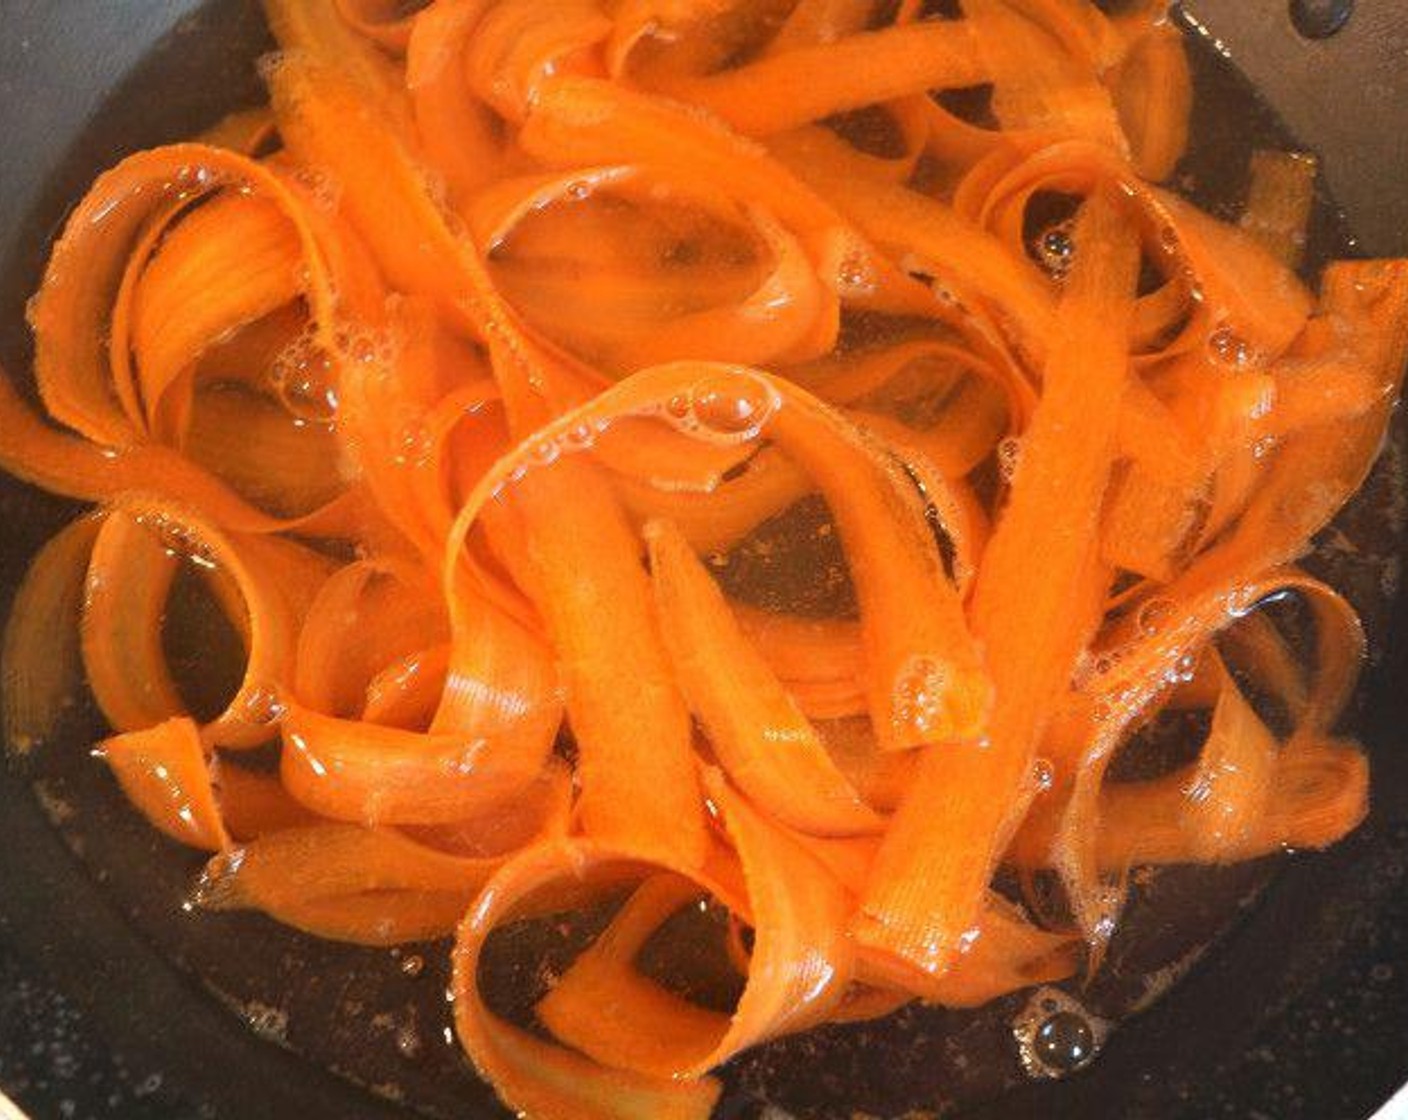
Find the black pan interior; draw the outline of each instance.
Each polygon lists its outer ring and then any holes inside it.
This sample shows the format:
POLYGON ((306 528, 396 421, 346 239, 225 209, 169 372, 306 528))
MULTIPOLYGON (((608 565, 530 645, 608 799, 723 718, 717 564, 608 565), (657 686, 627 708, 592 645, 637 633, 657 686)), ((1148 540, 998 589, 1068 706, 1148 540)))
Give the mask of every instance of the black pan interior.
MULTIPOLYGON (((435 1071, 459 1062, 432 1022, 388 1019, 384 1047, 343 1072, 380 1090, 380 1096, 274 1045, 299 1013, 278 990, 295 984, 306 998, 345 1007, 350 1041, 382 1010, 370 1002, 403 985, 412 1005, 442 982, 438 952, 426 952, 419 970, 397 957, 326 948, 307 955, 297 948, 268 978, 268 1000, 225 989, 234 1015, 180 959, 179 940, 155 942, 144 933, 153 909, 173 907, 190 871, 166 846, 118 815, 98 829, 56 829, 28 787, 32 775, 11 766, 0 784, 0 1084, 38 1117, 411 1116, 395 1099, 409 1079, 415 1105, 462 1118, 496 1115, 488 1092, 457 1072, 437 1091, 435 1071), (137 896, 93 876, 93 835, 107 835, 155 884, 137 896)), ((1273 1117, 1360 1120, 1408 1076, 1408 907, 1402 881, 1408 861, 1408 772, 1399 754, 1405 710, 1408 614, 1402 602, 1369 620, 1382 654, 1370 673, 1360 727, 1376 753, 1376 801, 1370 825, 1338 850, 1282 865, 1221 946, 1165 999, 1116 1033, 1092 1069, 1065 1082, 1026 1085, 963 1112, 973 1117, 1273 1117)), ((21 4, 0 47, 1 119, 9 140, 0 171, 0 357, 14 371, 26 368, 29 346, 21 314, 55 228, 95 173, 131 149, 189 135, 228 109, 259 98, 251 60, 269 46, 257 10, 242 0, 134 0, 120 5, 21 4)), ((756 1115, 760 1098, 774 1099, 809 1116, 851 1116, 850 1102, 879 1117, 940 1108, 950 1096, 954 1054, 943 1057, 937 1037, 954 1027, 938 1012, 770 1047, 733 1069, 729 1116, 756 1115)), ((1201 48, 1198 57, 1202 147, 1188 168, 1192 188, 1211 202, 1235 198, 1248 141, 1286 143, 1280 123, 1221 59, 1201 48)), ((72 513, 65 504, 5 482, 0 494, 0 613, 32 551, 72 513)), ((210 929, 231 954, 266 955, 292 938, 238 917, 210 929)), ((1357 224, 1325 205, 1317 218, 1311 255, 1339 252, 1357 224)), ((82 754, 93 729, 76 714, 71 747, 82 754)), ((1383 500, 1371 500, 1359 516, 1380 517, 1383 500)), ((1391 467, 1376 482, 1388 494, 1391 467)), ((1371 241, 1364 252, 1396 251, 1371 241)))

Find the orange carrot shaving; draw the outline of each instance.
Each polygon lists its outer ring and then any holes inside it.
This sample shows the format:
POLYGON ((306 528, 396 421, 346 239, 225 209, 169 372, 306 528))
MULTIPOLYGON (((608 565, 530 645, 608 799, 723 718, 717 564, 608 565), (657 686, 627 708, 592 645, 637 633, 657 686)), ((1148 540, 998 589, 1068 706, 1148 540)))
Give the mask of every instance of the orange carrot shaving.
POLYGON ((230 843, 213 788, 207 758, 196 723, 188 718, 178 717, 139 731, 132 731, 106 739, 99 748, 127 797, 157 829, 184 844, 211 850, 226 848, 230 843))
POLYGON ((780 820, 807 833, 832 834, 879 831, 882 821, 860 799, 831 760, 819 736, 770 671, 760 654, 749 646, 722 595, 678 531, 667 523, 653 522, 645 526, 656 602, 667 648, 687 702, 704 727, 717 757, 734 782, 759 804, 774 805, 780 820))
POLYGON ((34 558, 14 598, 0 648, 0 725, 7 748, 21 755, 27 754, 57 731, 64 704, 81 685, 81 651, 79 621, 90 556, 101 522, 90 517, 74 522, 49 541, 34 558))
POLYGON ((943 744, 929 748, 916 782, 888 832, 863 903, 857 931, 862 941, 939 976, 949 967, 1006 841, 1025 811, 1035 748, 1055 697, 1070 677, 1077 654, 1090 636, 1078 628, 1087 621, 1069 607, 1088 580, 1102 586, 1110 576, 1092 557, 1093 534, 1110 471, 1121 396, 1128 373, 1128 328, 1137 263, 1133 232, 1113 195, 1096 195, 1086 205, 1075 233, 1088 246, 1071 277, 1062 308, 1063 325, 1044 370, 1043 394, 1027 436, 1010 499, 982 561, 972 607, 975 635, 983 642, 997 697, 988 742, 981 745, 943 744), (1061 532, 1048 531, 1049 510, 1064 508, 1061 532), (1017 586, 1026 590, 1020 599, 1010 593, 1017 586))

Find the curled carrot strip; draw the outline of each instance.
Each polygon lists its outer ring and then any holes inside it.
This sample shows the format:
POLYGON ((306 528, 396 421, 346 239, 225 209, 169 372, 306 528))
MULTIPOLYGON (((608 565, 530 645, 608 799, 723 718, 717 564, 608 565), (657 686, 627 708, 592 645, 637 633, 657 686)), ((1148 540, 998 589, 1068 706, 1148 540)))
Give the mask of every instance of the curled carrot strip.
POLYGON ((121 731, 137 731, 161 722, 179 713, 183 706, 165 666, 161 624, 178 561, 165 545, 134 519, 120 514, 108 517, 95 539, 89 564, 82 625, 84 662, 90 686, 109 723, 121 731))
POLYGON ((310 602, 329 572, 325 559, 288 541, 270 538, 231 539, 188 512, 156 500, 132 497, 115 509, 99 533, 90 563, 83 630, 84 659, 101 705, 117 728, 138 731, 184 710, 170 677, 160 639, 161 619, 178 555, 216 577, 215 592, 232 603, 232 621, 243 634, 248 655, 243 680, 225 708, 201 732, 207 742, 230 748, 252 747, 270 738, 292 680, 297 634, 310 602), (106 590, 116 582, 127 584, 130 598, 115 597, 106 590))
POLYGON ((281 781, 292 796, 322 816, 369 825, 437 825, 473 818, 512 799, 542 772, 549 754, 555 721, 546 734, 525 732, 497 740, 468 740, 455 735, 430 735, 333 718, 292 705, 282 723, 284 746, 281 758, 281 781))
MULTIPOLYGON (((1284 589, 1303 593, 1317 618, 1317 660, 1324 668, 1309 698, 1301 704, 1300 722, 1282 752, 1283 759, 1328 733, 1354 686, 1363 638, 1357 620, 1334 592, 1295 571, 1273 571, 1254 580, 1225 583, 1183 600, 1174 617, 1162 621, 1147 637, 1125 646, 1103 674, 1094 676, 1087 686, 1098 720, 1085 744, 1051 855, 1065 879, 1086 936, 1103 941, 1122 899, 1099 875, 1100 814, 1104 777, 1116 746, 1127 736, 1133 722, 1150 711, 1175 681, 1188 674, 1191 663, 1208 641, 1268 596, 1284 589)), ((1273 849, 1281 843, 1269 829, 1270 813, 1237 805, 1238 798, 1261 799, 1276 768, 1266 761, 1266 731, 1237 697, 1224 701, 1218 736, 1202 776, 1205 801, 1213 796, 1207 780, 1220 769, 1219 754, 1245 753, 1262 775, 1261 781, 1229 783, 1214 802, 1213 828, 1187 805, 1187 792, 1179 796, 1184 837, 1179 859, 1191 859, 1233 849, 1243 853, 1256 842, 1273 849), (1226 839, 1219 839, 1220 816, 1244 820, 1226 839)), ((1340 811, 1335 817, 1346 830, 1356 824, 1364 808, 1351 802, 1348 812, 1340 811)), ((1276 825, 1294 829, 1282 816, 1276 825)), ((1226 678, 1216 695, 1225 696, 1226 678)))
MULTIPOLYGON (((732 1017, 695 1016, 696 1032, 668 1022, 673 1003, 658 988, 632 988, 638 995, 622 1020, 602 1018, 612 1012, 591 1000, 599 970, 628 964, 629 945, 641 937, 637 925, 665 917, 686 895, 668 879, 632 901, 614 936, 589 951, 577 980, 569 969, 543 1015, 551 1028, 602 1056, 653 1052, 655 1073, 633 1072, 639 1092, 676 1084, 660 1072, 698 1075, 757 1040, 804 1028, 838 1003, 851 967, 841 923, 845 912, 845 893, 795 844, 751 809, 715 775, 708 784, 739 854, 754 938, 749 978, 732 1017), (666 1009, 660 1028, 638 1016, 666 1009)), ((596 1095, 626 1076, 530 1038, 488 1012, 478 991, 480 953, 493 928, 512 917, 526 897, 547 892, 567 874, 590 883, 592 876, 621 865, 682 873, 662 859, 587 844, 531 852, 500 874, 462 926, 455 947, 456 1022, 476 1061, 496 1078, 510 1101, 546 1116, 596 1115, 602 1106, 596 1095), (555 1066, 562 1073, 542 1079, 555 1066), (574 1067, 578 1078, 561 1076, 574 1067)), ((727 904, 738 897, 707 875, 683 875, 727 904)), ((667 1098, 692 1091, 696 1102, 706 1085, 686 1082, 667 1098)))
POLYGON ((78 623, 93 543, 102 523, 85 517, 72 523, 48 542, 33 559, 15 595, 0 646, 0 726, 8 749, 23 756, 48 739, 56 730, 64 705, 81 682, 81 648, 78 623))
POLYGON ((413 653, 448 640, 448 622, 434 582, 412 564, 388 560, 355 562, 338 570, 326 581, 311 604, 299 637, 294 691, 301 702, 318 711, 336 717, 360 716, 373 681, 385 667, 413 653))
POLYGON ((495 178, 506 154, 496 115, 488 106, 466 96, 462 63, 468 42, 487 6, 486 0, 439 0, 421 13, 413 23, 407 47, 406 80, 417 135, 431 164, 444 176, 450 201, 462 206, 478 188, 495 178))
POLYGON ((801 243, 759 205, 713 194, 627 166, 502 183, 478 196, 469 217, 493 276, 529 322, 602 368, 628 371, 685 357, 752 364, 802 360, 827 352, 834 344, 838 318, 837 293, 820 283, 801 243), (761 262, 757 268, 738 267, 740 233, 749 232, 761 262), (602 244, 620 247, 608 255, 602 244))
POLYGON ((492 814, 467 830, 483 838, 478 851, 470 855, 437 845, 433 835, 417 836, 390 828, 370 829, 351 824, 323 823, 275 829, 219 854, 207 866, 196 893, 197 904, 216 910, 257 908, 284 922, 320 936, 374 946, 440 937, 448 933, 485 881, 504 863, 504 850, 538 839, 548 842, 564 830, 568 808, 568 779, 563 771, 553 767, 529 793, 506 828, 502 815, 492 814))

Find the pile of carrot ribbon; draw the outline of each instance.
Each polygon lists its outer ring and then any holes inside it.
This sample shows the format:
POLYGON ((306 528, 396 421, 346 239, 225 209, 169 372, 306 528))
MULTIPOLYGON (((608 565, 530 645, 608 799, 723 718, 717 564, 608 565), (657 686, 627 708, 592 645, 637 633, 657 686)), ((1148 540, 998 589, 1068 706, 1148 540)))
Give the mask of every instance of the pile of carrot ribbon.
POLYGON ((1297 277, 1317 168, 1306 155, 1256 152, 1240 221, 1214 220, 1167 186, 1185 150, 1192 92, 1181 36, 1155 1, 1104 11, 1084 0, 434 0, 265 0, 280 51, 264 64, 270 104, 231 116, 197 140, 139 152, 101 176, 68 220, 31 307, 37 398, 0 376, 0 467, 92 507, 40 551, 19 591, 4 641, 4 730, 13 750, 41 749, 82 679, 113 729, 99 749, 132 805, 172 839, 211 853, 198 896, 212 909, 251 908, 322 937, 380 946, 454 934, 455 1020, 464 1049, 511 1107, 544 1120, 706 1118, 720 1090, 708 1072, 751 1045, 822 1024, 881 1016, 913 1000, 966 1007, 1097 964, 1118 920, 1132 867, 1238 861, 1339 840, 1367 811, 1367 761, 1336 725, 1355 684, 1364 638, 1347 602, 1293 565, 1366 477, 1381 444, 1408 349, 1408 261, 1332 262, 1312 290, 1297 277), (480 953, 496 929, 610 901, 615 915, 521 1023, 508 1022, 481 993, 480 953), (729 913, 742 993, 732 1014, 697 1005, 635 965, 670 917, 706 899, 729 913), (244 645, 243 678, 221 712, 193 714, 163 635, 173 593, 193 582, 244 645), (1192 715, 1204 737, 1181 763, 1130 778, 1157 722, 1192 715), (1060 883, 1065 913, 1054 921, 993 889, 1000 868, 1060 883), (767 563, 789 533, 831 564, 767 563), (810 580, 843 604, 823 610, 796 589, 810 580), (1290 600, 1305 624, 1293 629, 1268 604, 1290 600))

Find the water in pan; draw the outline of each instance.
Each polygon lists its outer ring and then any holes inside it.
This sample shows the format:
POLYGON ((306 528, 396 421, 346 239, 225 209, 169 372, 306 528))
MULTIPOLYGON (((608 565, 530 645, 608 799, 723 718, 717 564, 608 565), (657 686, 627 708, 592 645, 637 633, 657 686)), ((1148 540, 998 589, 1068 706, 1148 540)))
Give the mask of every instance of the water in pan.
MULTIPOLYGON (((189 973, 260 1035, 426 1115, 483 1116, 492 1109, 490 1093, 475 1081, 448 1032, 445 947, 437 943, 387 952, 316 943, 252 915, 201 915, 183 907, 197 863, 150 833, 118 797, 104 768, 90 763, 85 747, 97 730, 91 715, 79 704, 64 738, 28 762, 39 800, 96 882, 177 967, 189 973)), ((768 1046, 739 1060, 728 1073, 732 1091, 724 1108, 729 1116, 749 1115, 769 1103, 802 1117, 960 1113, 965 1104, 992 1099, 1031 1075, 1080 1065, 1113 1024, 1152 1003, 1235 922, 1275 870, 1274 861, 1220 872, 1169 871, 1138 882, 1134 908, 1111 953, 1110 967, 1089 989, 1016 995, 975 1014, 913 1009, 884 1022, 830 1030, 768 1046)), ((1355 601, 1374 634, 1381 631, 1396 588, 1402 473, 1397 441, 1366 492, 1327 535, 1314 563, 1355 601)), ((1198 148, 1188 160, 1181 186, 1214 211, 1236 203, 1247 151, 1256 146, 1287 146, 1272 119, 1231 76, 1220 59, 1199 54, 1198 148)), ((3 577, 9 583, 60 512, 55 505, 7 489, 2 500, 25 528, 4 560, 3 577)), ((1328 205, 1320 206, 1311 235, 1311 259, 1324 259, 1349 247, 1345 230, 1328 205)), ((218 635, 187 631, 172 653, 219 662, 218 635)), ((545 978, 516 971, 509 961, 502 986, 520 996, 545 978)), ((159 138, 133 133, 133 146, 159 138)))

